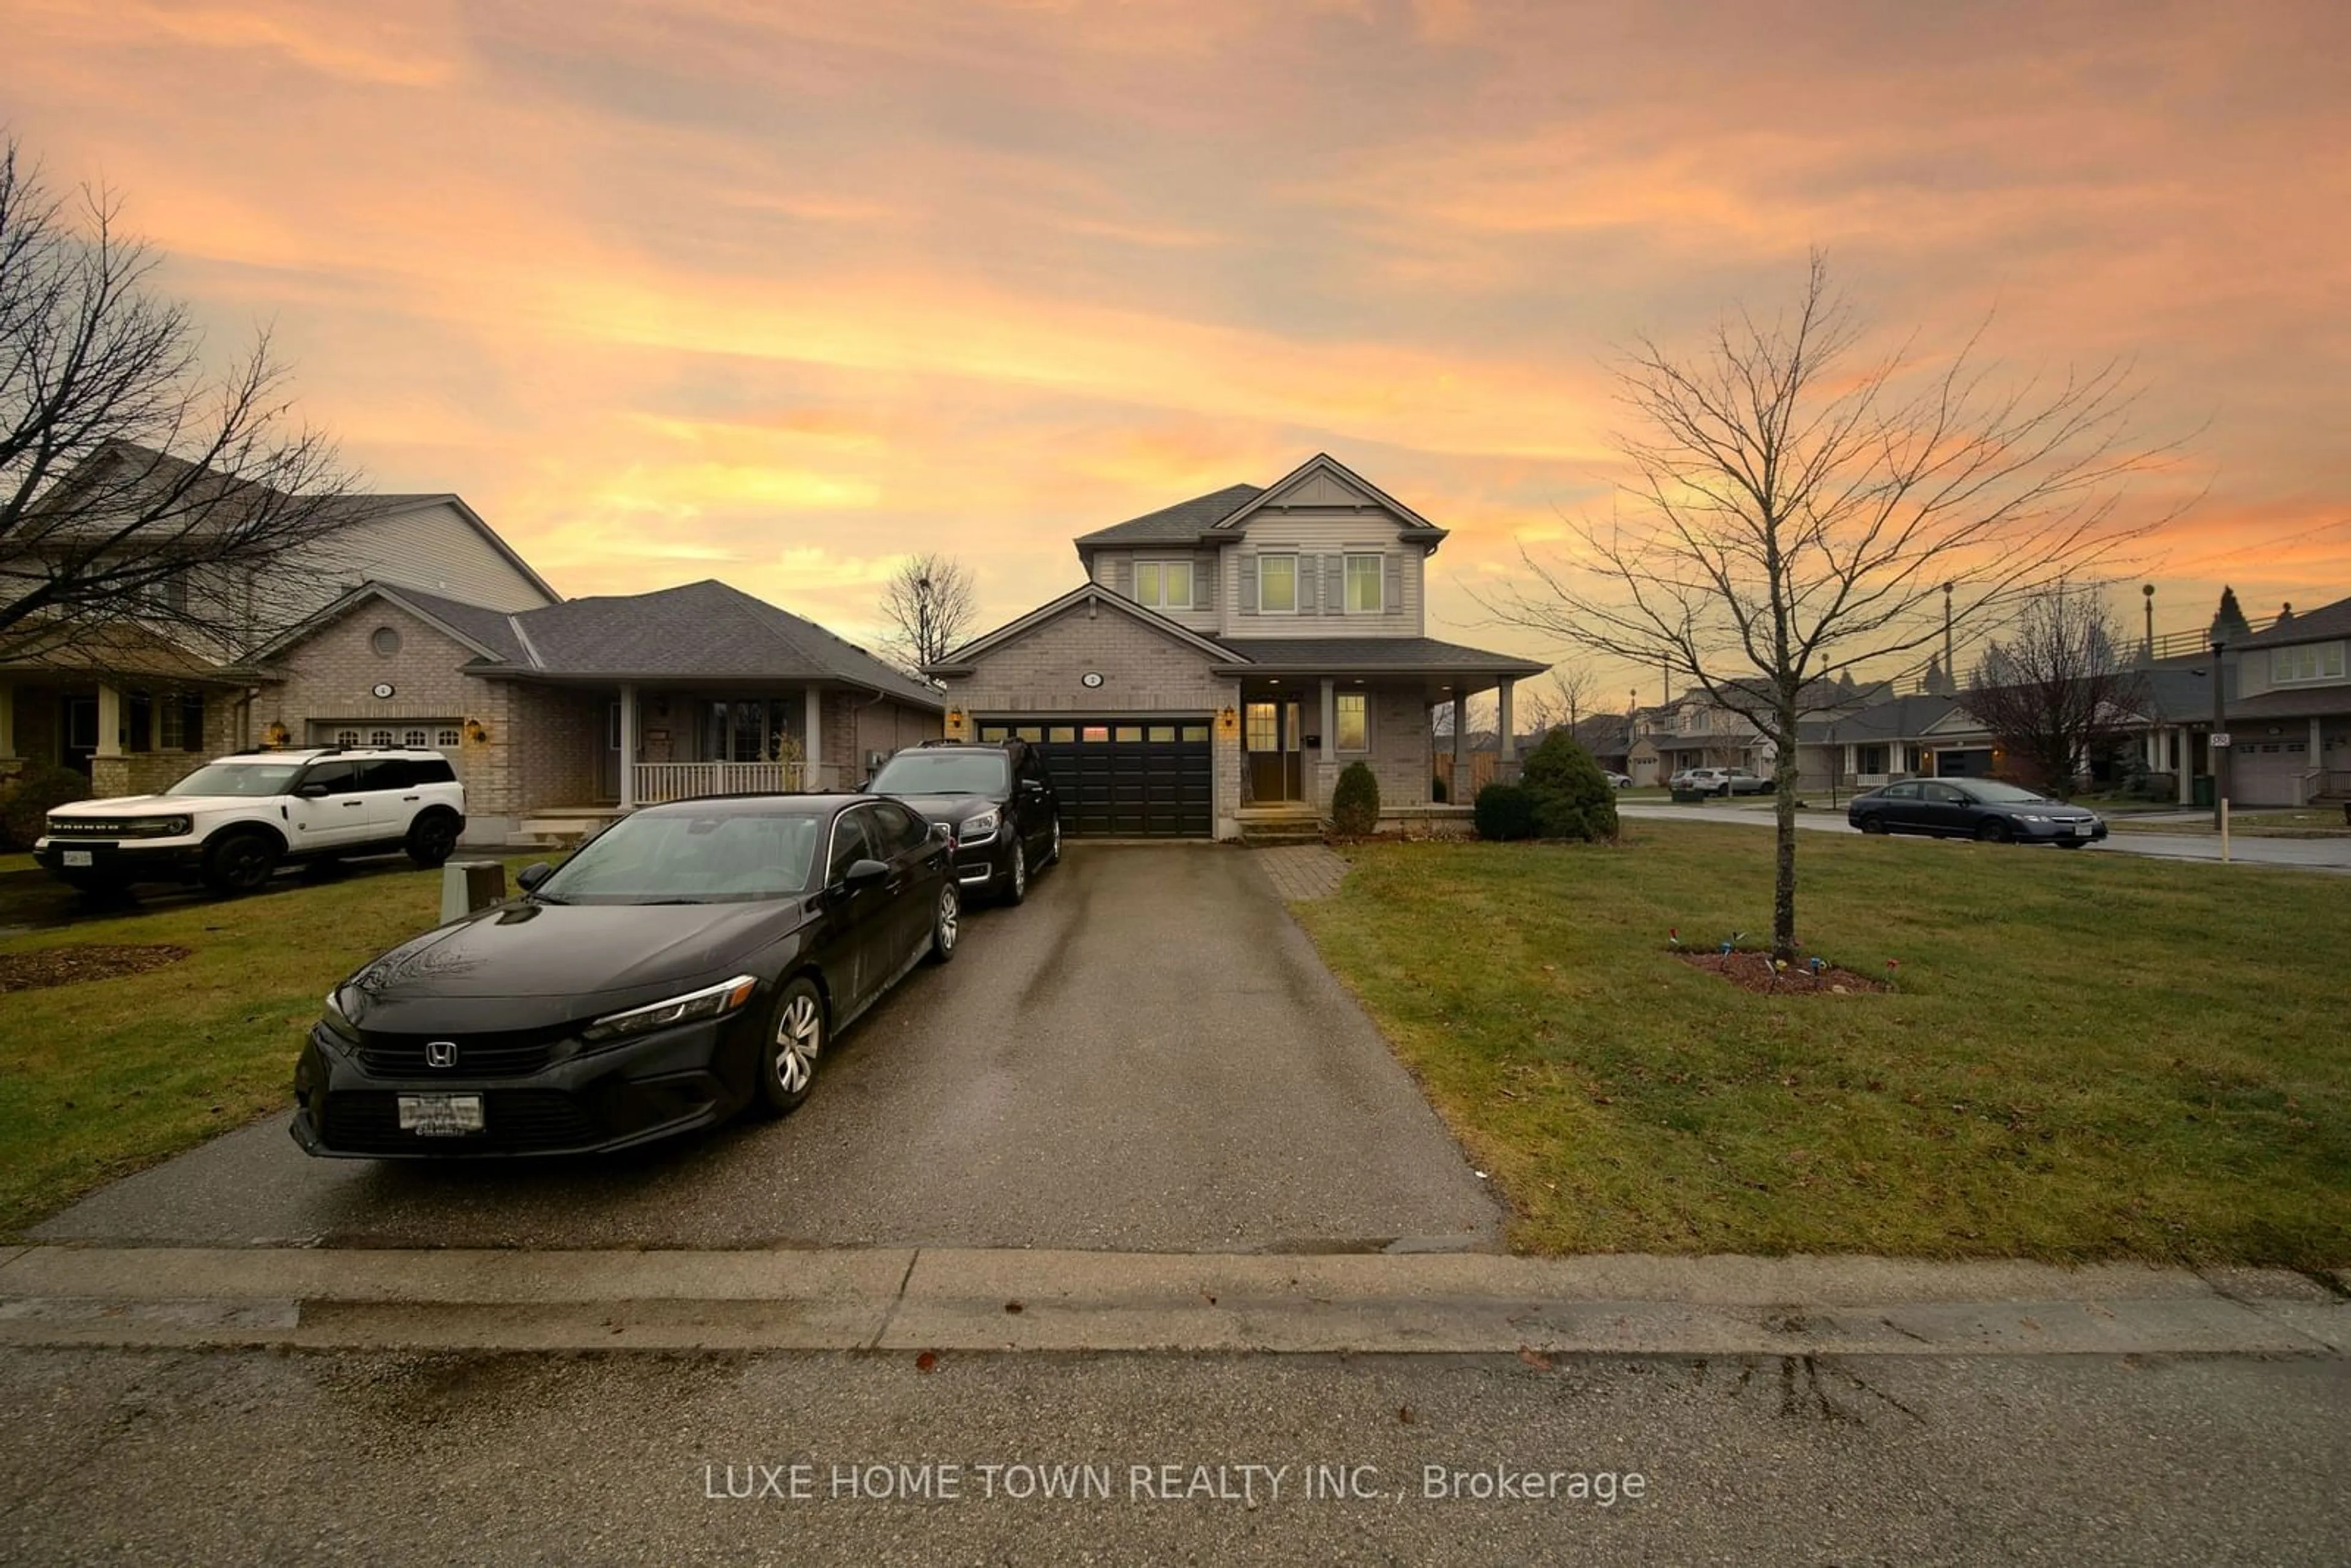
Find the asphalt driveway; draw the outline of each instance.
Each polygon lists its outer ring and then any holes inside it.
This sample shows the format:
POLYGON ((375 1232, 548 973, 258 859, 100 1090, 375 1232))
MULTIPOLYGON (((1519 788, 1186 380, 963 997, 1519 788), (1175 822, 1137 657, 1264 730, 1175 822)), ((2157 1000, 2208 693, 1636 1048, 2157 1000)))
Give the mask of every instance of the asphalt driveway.
POLYGON ((1247 852, 1214 846, 1074 846, 1019 909, 988 909, 966 922, 963 949, 945 969, 922 968, 838 1044, 808 1105, 779 1124, 747 1123, 605 1161, 449 1166, 309 1160, 274 1116, 98 1193, 35 1230, 39 1239, 247 1245, 560 1246, 947 1245, 1192 1251, 1498 1246, 1499 1209, 1370 1022, 1290 921, 1247 852))

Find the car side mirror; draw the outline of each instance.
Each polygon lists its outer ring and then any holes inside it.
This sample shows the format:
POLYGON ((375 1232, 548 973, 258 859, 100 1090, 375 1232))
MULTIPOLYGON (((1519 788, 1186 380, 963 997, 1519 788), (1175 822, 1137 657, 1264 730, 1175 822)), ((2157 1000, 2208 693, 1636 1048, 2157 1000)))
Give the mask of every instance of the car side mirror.
POLYGON ((1026 794, 1039 794, 1043 792, 1045 786, 1042 780, 1032 779, 1025 779, 1020 781, 1021 791, 1026 794))
POLYGON ((886 862, 870 858, 858 860, 851 864, 844 874, 843 884, 853 893, 881 883, 890 875, 892 870, 886 862))
POLYGON ((954 835, 954 830, 949 824, 943 822, 931 822, 928 828, 928 836, 935 841, 952 841, 954 835))
POLYGON ((552 873, 553 868, 549 862, 538 862, 523 868, 517 875, 517 883, 525 892, 532 891, 544 883, 552 873))
POLYGON ((315 800, 326 798, 329 792, 325 783, 307 782, 298 786, 293 792, 298 799, 315 800))

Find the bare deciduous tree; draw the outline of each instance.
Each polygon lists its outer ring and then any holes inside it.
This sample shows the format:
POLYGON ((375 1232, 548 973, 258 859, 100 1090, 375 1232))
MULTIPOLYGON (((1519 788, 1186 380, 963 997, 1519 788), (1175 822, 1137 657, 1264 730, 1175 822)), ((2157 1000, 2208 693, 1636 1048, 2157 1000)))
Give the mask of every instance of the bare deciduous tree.
POLYGON ((882 609, 888 624, 885 648, 913 670, 937 662, 962 641, 977 616, 977 593, 971 571, 953 558, 935 552, 908 557, 885 583, 882 609))
POLYGON ((1496 616, 1574 647, 1687 679, 1762 732, 1775 755, 1778 813, 1773 949, 1787 957, 1796 946, 1796 835, 1800 721, 1826 704, 1838 676, 1901 658, 1940 636, 1947 581, 1955 617, 1972 626, 2001 621, 2039 589, 2110 560, 2137 533, 2118 513, 2126 481, 2165 454, 2131 444, 2132 392, 2121 366, 2001 387, 1970 343, 1939 362, 1914 361, 1907 346, 1870 355, 1860 319, 1834 288, 1818 253, 1793 308, 1766 319, 1736 308, 1686 358, 1642 337, 1614 367, 1618 396, 1636 425, 1614 442, 1631 472, 1611 518, 1574 525, 1570 556, 1544 560, 1525 550, 1526 584, 1487 600, 1496 616))
POLYGON ((232 656, 276 629, 265 604, 277 569, 366 515, 327 439, 293 423, 284 372, 263 332, 246 356, 217 375, 206 372, 201 335, 184 304, 157 297, 149 287, 158 255, 120 231, 120 198, 105 188, 85 188, 73 200, 52 194, 16 141, 0 146, 0 658, 66 658, 99 666, 156 636, 208 657, 232 656))
POLYGON ((1588 665, 1562 662, 1551 670, 1551 684, 1553 696, 1572 731, 1589 712, 1597 688, 1596 680, 1588 665))
POLYGON ((2030 781, 2062 796, 2070 795, 2084 768, 2126 736, 2147 705, 2146 683, 2119 650, 2125 633, 2101 587, 2058 584, 2025 601, 2006 636, 1988 644, 1961 702, 2032 775, 2030 781))

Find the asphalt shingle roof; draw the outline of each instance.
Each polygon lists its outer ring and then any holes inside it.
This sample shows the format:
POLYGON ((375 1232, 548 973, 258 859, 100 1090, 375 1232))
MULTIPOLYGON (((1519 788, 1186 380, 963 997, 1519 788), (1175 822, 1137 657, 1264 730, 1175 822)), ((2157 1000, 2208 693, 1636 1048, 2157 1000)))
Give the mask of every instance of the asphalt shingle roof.
POLYGON ((1191 541, 1241 506, 1263 494, 1263 487, 1247 484, 1237 484, 1080 537, 1075 542, 1081 548, 1100 544, 1191 541))
POLYGON ((396 584, 374 584, 484 646, 493 649, 501 663, 528 663, 528 655, 515 632, 511 617, 506 612, 396 584))
POLYGON ((1251 639, 1220 638, 1217 641, 1249 662, 1272 667, 1341 670, 1351 668, 1454 668, 1539 674, 1545 666, 1538 661, 1453 644, 1426 637, 1292 637, 1251 639))
POLYGON ((2291 621, 2273 626, 2235 644, 2236 648, 2263 648, 2351 635, 2351 598, 2346 598, 2294 616, 2291 621))
POLYGON ((946 706, 940 693, 815 623, 714 580, 643 594, 575 599, 514 615, 527 643, 499 666, 541 674, 653 679, 679 678, 806 680, 832 679, 875 688, 904 700, 937 709, 946 706))

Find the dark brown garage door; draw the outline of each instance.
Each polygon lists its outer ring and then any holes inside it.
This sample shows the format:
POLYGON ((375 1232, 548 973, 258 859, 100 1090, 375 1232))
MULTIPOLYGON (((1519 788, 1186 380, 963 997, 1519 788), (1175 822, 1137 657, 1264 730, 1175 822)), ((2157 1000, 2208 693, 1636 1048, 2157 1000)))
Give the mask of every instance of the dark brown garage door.
POLYGON ((1068 717, 1058 716, 1008 716, 982 719, 978 729, 982 741, 1015 737, 1032 741, 1052 774, 1060 800, 1063 832, 1077 836, 1206 837, 1212 833, 1213 798, 1210 721, 1207 718, 1068 717))

